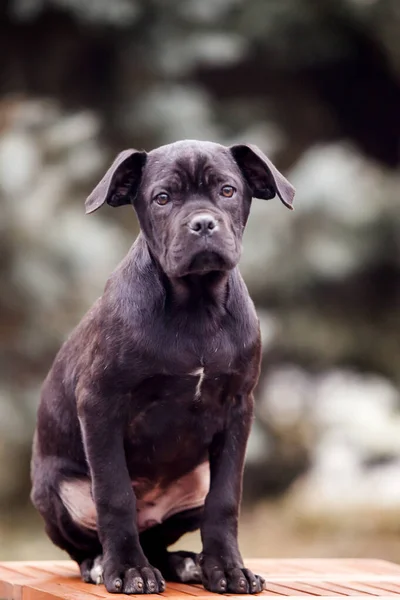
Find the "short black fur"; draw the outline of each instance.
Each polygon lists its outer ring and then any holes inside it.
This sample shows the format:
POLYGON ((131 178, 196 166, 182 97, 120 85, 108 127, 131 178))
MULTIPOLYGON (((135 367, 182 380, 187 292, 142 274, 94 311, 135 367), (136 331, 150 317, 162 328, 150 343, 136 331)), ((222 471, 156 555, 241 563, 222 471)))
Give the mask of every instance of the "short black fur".
POLYGON ((148 154, 131 150, 123 152, 85 203, 89 213, 108 201, 112 206, 131 201, 139 218, 141 233, 126 257, 110 277, 103 293, 62 347, 43 386, 32 457, 32 500, 44 519, 49 537, 79 563, 84 581, 95 581, 94 566, 100 556, 105 586, 109 592, 152 593, 164 590, 164 578, 184 581, 201 579, 206 588, 214 592, 255 593, 262 590, 263 580, 245 568, 236 542, 245 450, 253 416, 253 390, 259 376, 260 342, 258 319, 237 266, 240 257, 242 235, 249 213, 253 192, 249 162, 254 157, 258 186, 272 187, 286 205, 293 203, 293 187, 250 147, 240 151, 207 142, 185 141, 156 149, 148 154), (140 503, 150 489, 172 489, 176 481, 209 462, 210 482, 204 505, 184 509, 139 530, 140 503), (202 554, 168 552, 167 548, 186 532, 200 527, 203 545, 202 554), (198 218, 209 219, 212 226, 201 231, 192 224, 198 218), (227 184, 236 189, 232 198, 224 198, 220 189, 227 184), (67 506, 66 497, 81 502, 78 513, 67 506), (159 193, 168 194, 168 202, 162 207, 156 202, 159 193), (74 483, 77 493, 65 496, 65 486, 74 483), (247 164, 239 162, 243 153, 247 164))

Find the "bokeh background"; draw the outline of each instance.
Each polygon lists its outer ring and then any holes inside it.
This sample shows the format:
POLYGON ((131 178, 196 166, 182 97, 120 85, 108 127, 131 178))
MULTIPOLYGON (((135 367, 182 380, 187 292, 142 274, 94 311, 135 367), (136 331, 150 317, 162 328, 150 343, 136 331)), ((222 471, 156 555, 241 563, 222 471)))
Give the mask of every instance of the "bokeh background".
MULTIPOLYGON (((257 392, 257 415, 248 450, 241 527, 241 550, 248 556, 376 556, 400 561, 400 185, 398 168, 400 129, 400 2, 396 0, 3 0, 0 5, 0 559, 62 557, 44 536, 42 523, 28 502, 30 448, 41 384, 61 343, 102 290, 107 277, 133 242, 138 230, 133 210, 105 208, 94 216, 84 217, 83 202, 116 154, 125 147, 147 148, 184 138, 208 139, 224 143, 249 142, 260 145, 298 189, 293 214, 277 201, 255 201, 245 237, 241 269, 259 311, 263 337, 263 369, 257 392)), ((192 535, 185 546, 199 548, 198 538, 192 535)))

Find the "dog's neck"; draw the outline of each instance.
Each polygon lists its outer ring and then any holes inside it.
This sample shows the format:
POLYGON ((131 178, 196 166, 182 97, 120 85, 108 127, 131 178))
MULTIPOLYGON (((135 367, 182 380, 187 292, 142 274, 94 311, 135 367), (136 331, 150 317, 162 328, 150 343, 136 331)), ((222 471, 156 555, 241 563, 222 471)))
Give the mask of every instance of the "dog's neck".
POLYGON ((170 294, 174 305, 182 308, 186 306, 196 310, 200 307, 213 306, 223 309, 227 300, 229 272, 213 271, 202 275, 197 274, 189 275, 179 278, 168 278, 168 285, 170 294))

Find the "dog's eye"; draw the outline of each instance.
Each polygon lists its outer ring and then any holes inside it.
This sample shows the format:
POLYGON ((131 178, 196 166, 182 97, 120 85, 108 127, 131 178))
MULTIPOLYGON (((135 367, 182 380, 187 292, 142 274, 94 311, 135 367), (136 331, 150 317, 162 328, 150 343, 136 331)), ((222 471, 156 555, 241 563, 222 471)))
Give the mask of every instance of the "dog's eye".
POLYGON ((170 198, 168 194, 164 192, 157 194, 154 199, 157 203, 158 204, 162 206, 166 205, 170 200, 170 198))
POLYGON ((226 185, 222 187, 221 190, 220 194, 225 197, 227 198, 231 198, 234 194, 236 190, 235 189, 233 186, 226 185))

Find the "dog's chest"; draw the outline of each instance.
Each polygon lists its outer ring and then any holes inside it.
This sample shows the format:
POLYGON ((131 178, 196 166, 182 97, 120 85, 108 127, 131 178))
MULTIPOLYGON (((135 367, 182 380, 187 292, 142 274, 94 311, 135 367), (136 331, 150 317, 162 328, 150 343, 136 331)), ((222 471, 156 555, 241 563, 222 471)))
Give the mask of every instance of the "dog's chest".
POLYGON ((167 336, 171 342, 168 346, 161 343, 153 350, 154 360, 148 362, 147 373, 131 392, 131 407, 126 434, 126 451, 129 470, 154 480, 165 474, 168 478, 175 479, 204 460, 208 453, 209 447, 215 434, 227 427, 232 406, 243 390, 247 373, 256 349, 251 339, 240 338, 233 326, 221 325, 211 335, 194 326, 187 332, 177 329, 174 336, 167 336))
POLYGON ((143 382, 134 392, 132 400, 132 409, 126 434, 126 449, 128 465, 132 473, 139 469, 141 474, 153 478, 163 474, 168 477, 175 478, 204 459, 214 435, 225 427, 235 393, 235 376, 228 373, 214 373, 202 365, 185 374, 157 374, 143 382), (140 401, 141 409, 136 409, 136 398, 140 401))

